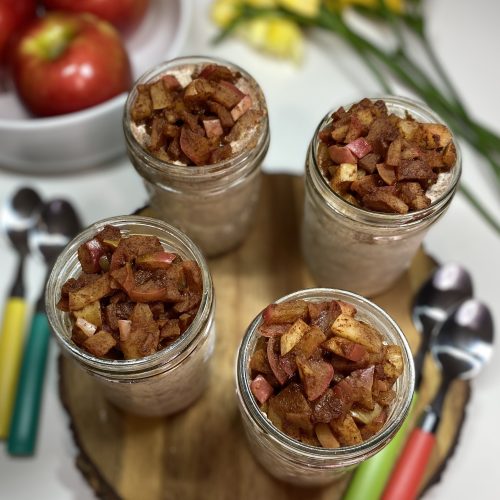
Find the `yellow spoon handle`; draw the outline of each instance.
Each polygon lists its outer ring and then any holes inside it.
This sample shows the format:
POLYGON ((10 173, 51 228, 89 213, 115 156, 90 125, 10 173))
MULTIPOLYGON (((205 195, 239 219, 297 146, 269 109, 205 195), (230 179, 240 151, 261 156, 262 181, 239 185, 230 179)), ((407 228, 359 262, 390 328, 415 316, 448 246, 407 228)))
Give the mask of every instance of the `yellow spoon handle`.
POLYGON ((0 439, 6 439, 8 435, 15 394, 18 378, 23 345, 25 323, 26 317, 26 303, 25 299, 18 297, 10 297, 7 302, 5 307, 2 328, 0 332, 0 439))

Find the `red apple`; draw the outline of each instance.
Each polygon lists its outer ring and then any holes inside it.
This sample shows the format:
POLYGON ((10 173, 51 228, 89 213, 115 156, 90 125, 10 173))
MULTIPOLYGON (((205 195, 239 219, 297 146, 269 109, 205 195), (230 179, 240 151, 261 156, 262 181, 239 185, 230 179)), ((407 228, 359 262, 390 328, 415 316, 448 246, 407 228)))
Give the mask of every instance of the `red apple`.
POLYGON ((53 10, 60 10, 70 12, 89 12, 111 23, 121 31, 128 31, 137 26, 142 19, 146 11, 149 4, 149 0, 50 0, 42 0, 42 4, 48 9, 53 10))
POLYGON ((5 56, 6 48, 9 40, 16 30, 23 26, 26 22, 35 16, 36 4, 36 0, 0 0, 0 62, 2 62, 5 56))
POLYGON ((33 114, 40 116, 48 116, 69 113, 96 105, 128 90, 132 82, 129 60, 121 39, 117 31, 108 23, 90 14, 80 14, 53 12, 27 26, 15 45, 12 55, 12 72, 15 85, 19 95, 26 106, 33 114))

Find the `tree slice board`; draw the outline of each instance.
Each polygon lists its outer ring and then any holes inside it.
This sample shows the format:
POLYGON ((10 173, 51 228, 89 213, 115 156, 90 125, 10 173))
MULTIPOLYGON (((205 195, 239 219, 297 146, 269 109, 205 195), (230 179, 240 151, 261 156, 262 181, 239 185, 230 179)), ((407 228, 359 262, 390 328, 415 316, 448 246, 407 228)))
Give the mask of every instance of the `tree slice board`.
MULTIPOLYGON (((275 480, 253 460, 246 443, 236 403, 234 367, 237 349, 247 326, 264 306, 295 290, 315 286, 301 258, 299 241, 303 193, 303 178, 286 175, 264 175, 260 205, 252 228, 244 244, 230 254, 208 261, 215 283, 217 306, 216 316, 217 338, 209 387, 201 399, 185 412, 166 418, 141 418, 123 413, 105 400, 92 378, 69 359, 60 357, 60 395, 69 416, 74 439, 79 451, 76 464, 98 496, 104 498, 183 500, 287 499, 340 500, 349 479, 348 475, 330 486, 318 489, 297 488, 275 480)), ((373 299, 396 320, 407 336, 414 351, 420 339, 410 319, 410 305, 414 293, 435 266, 435 262, 420 250, 409 269, 390 291, 373 299)), ((434 454, 422 488, 426 488, 438 480, 457 441, 470 393, 469 384, 455 381, 447 397, 434 454)), ((439 382, 439 372, 429 357, 426 361, 424 385, 421 390, 417 414, 432 397, 439 382)), ((141 213, 152 215, 147 209, 141 213)))

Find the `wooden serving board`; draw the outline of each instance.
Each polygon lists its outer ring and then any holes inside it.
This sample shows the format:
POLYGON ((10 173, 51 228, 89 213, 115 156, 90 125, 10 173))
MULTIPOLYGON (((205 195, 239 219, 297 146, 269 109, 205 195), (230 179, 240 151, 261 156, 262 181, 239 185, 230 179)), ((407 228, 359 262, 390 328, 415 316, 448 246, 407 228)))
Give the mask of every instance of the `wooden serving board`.
MULTIPOLYGON (((246 443, 236 403, 234 372, 236 351, 246 328, 258 312, 269 303, 288 293, 314 285, 301 258, 299 236, 303 198, 303 179, 288 175, 264 175, 261 200, 254 225, 246 241, 238 250, 209 262, 215 285, 217 304, 216 316, 217 338, 208 390, 196 404, 184 412, 168 418, 142 418, 126 414, 115 408, 104 399, 93 379, 69 359, 60 357, 60 396, 69 415, 74 439, 79 450, 77 465, 100 498, 208 500, 286 499, 339 500, 349 480, 348 476, 326 488, 305 490, 284 484, 274 479, 253 460, 246 443)), ((410 319, 411 297, 435 266, 432 260, 421 251, 413 261, 411 268, 390 291, 376 298, 375 302, 388 311, 403 329, 413 349, 417 349, 419 338, 410 319)), ((426 476, 424 488, 437 481, 456 443, 469 396, 469 384, 455 381, 447 398, 438 436, 438 443, 426 476)), ((437 389, 440 375, 429 358, 426 363, 424 384, 420 392, 418 414, 437 389)))

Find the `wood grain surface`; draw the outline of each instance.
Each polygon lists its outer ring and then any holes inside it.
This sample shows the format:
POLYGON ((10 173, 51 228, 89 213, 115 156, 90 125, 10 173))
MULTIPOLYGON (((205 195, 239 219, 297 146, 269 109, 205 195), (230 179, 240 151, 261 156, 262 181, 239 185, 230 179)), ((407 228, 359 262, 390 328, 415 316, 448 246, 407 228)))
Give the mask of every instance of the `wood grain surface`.
MULTIPOLYGON (((251 231, 243 245, 233 253, 208 261, 215 283, 217 306, 216 316, 217 338, 209 387, 201 399, 186 411, 168 418, 142 418, 126 414, 115 408, 104 399, 93 379, 68 358, 60 357, 60 395, 70 418, 73 436, 79 450, 77 465, 99 497, 149 500, 198 499, 219 500, 281 499, 339 500, 348 482, 348 476, 326 488, 308 490, 290 486, 273 479, 253 459, 246 444, 236 403, 234 373, 236 351, 247 326, 263 307, 291 291, 314 286, 301 258, 299 236, 303 198, 303 179, 286 175, 264 175, 261 202, 251 231)), ((432 271, 435 263, 421 251, 415 258, 410 269, 390 291, 373 300, 389 312, 404 331, 413 350, 417 348, 419 339, 410 318, 410 304, 414 292, 432 271)), ((437 481, 457 440, 469 396, 469 385, 463 382, 455 382, 448 395, 438 436, 438 443, 425 479, 425 488, 437 481)), ((427 359, 417 413, 432 397, 439 382, 439 373, 431 359, 427 359)))

